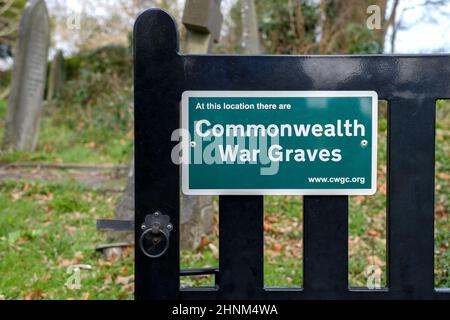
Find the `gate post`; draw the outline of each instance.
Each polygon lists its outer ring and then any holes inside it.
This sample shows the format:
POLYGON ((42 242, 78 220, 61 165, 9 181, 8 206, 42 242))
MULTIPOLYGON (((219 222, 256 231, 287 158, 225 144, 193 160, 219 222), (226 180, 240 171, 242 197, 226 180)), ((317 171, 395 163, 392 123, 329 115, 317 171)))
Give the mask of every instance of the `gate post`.
POLYGON ((179 99, 183 90, 183 62, 178 52, 178 35, 175 23, 169 15, 161 10, 147 10, 139 16, 135 24, 134 35, 134 73, 135 95, 135 167, 136 171, 135 190, 136 209, 135 214, 135 241, 136 245, 135 268, 135 298, 156 300, 165 299, 177 299, 179 291, 179 167, 171 161, 171 151, 175 143, 170 141, 172 132, 179 128, 179 99), (142 227, 146 216, 157 212, 169 216, 173 229, 170 233, 170 244, 166 253, 158 258, 147 257, 139 247, 139 240, 143 232, 142 227))
POLYGON ((390 121, 388 175, 389 182, 388 195, 388 285, 393 294, 411 299, 422 299, 430 296, 434 290, 434 161, 435 111, 436 106, 435 99, 406 99, 398 98, 392 101, 390 108, 390 121))

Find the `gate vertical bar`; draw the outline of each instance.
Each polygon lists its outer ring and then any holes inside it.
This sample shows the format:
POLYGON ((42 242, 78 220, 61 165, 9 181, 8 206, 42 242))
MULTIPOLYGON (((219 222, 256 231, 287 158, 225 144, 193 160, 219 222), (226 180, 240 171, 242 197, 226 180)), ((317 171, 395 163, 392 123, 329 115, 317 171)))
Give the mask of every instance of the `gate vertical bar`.
POLYGON ((160 258, 152 259, 144 255, 138 246, 136 249, 135 264, 135 299, 176 299, 179 294, 179 167, 171 161, 172 142, 170 144, 172 132, 179 128, 179 102, 183 86, 183 68, 181 58, 178 54, 178 36, 175 23, 169 15, 160 10, 147 10, 138 17, 135 26, 134 34, 135 110, 135 164, 136 168, 135 199, 135 243, 137 244, 142 233, 141 226, 146 215, 159 211, 170 218, 174 228, 170 236, 170 245, 168 251, 160 258))
POLYGON ((435 108, 435 99, 394 99, 390 101, 389 157, 388 212, 388 252, 389 256, 388 283, 390 290, 394 296, 405 298, 430 298, 434 287, 434 164, 435 108))
POLYGON ((219 199, 219 252, 220 257, 219 262, 219 276, 218 280, 219 290, 219 297, 227 299, 255 299, 262 298, 264 279, 263 261, 264 247, 263 221, 264 205, 262 196, 221 196, 219 199))
POLYGON ((348 290, 348 196, 304 196, 304 282, 305 296, 313 298, 322 298, 326 299, 335 298, 342 298, 348 290))

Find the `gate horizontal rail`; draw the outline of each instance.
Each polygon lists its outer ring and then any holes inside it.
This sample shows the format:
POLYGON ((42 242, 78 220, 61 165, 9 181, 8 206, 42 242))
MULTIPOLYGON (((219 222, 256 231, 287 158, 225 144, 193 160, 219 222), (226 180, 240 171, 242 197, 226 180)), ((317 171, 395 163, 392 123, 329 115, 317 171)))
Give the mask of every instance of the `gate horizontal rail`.
POLYGON ((140 14, 134 29, 135 87, 136 221, 135 227, 136 244, 143 232, 140 227, 147 214, 159 212, 169 216, 174 228, 171 233, 171 244, 166 254, 158 259, 151 259, 136 249, 135 279, 136 299, 441 299, 450 299, 450 290, 434 288, 434 189, 435 119, 436 99, 450 99, 450 55, 353 55, 341 56, 215 55, 179 55, 177 27, 172 18, 162 10, 152 9, 140 14), (170 142, 172 132, 180 127, 180 98, 184 90, 375 90, 380 98, 388 101, 387 244, 388 288, 377 290, 348 288, 348 196, 304 196, 304 288, 263 288, 263 196, 220 196, 219 201, 219 219, 220 239, 219 266, 215 288, 180 288, 179 243, 179 198, 180 186, 179 167, 171 162, 171 151, 176 142, 170 142))

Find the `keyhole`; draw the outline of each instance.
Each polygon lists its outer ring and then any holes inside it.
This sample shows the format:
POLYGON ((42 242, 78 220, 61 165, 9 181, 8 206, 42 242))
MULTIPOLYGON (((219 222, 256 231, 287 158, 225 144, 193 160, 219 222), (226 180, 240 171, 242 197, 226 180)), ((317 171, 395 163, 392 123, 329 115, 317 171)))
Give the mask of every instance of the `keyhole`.
POLYGON ((162 236, 154 236, 152 240, 153 244, 153 248, 156 249, 158 244, 160 243, 162 238, 160 237, 162 236))

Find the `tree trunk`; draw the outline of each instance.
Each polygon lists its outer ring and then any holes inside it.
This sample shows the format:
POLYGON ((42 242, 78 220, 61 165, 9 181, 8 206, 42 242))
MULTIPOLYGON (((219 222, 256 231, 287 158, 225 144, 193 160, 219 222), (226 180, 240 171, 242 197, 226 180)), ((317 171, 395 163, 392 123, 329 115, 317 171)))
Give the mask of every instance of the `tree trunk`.
POLYGON ((259 54, 260 52, 258 25, 257 15, 254 0, 243 0, 241 9, 242 21, 242 30, 243 28, 242 43, 243 53, 248 54, 259 54))

